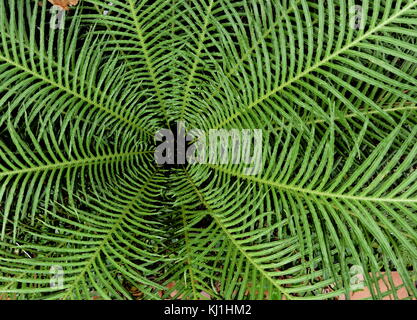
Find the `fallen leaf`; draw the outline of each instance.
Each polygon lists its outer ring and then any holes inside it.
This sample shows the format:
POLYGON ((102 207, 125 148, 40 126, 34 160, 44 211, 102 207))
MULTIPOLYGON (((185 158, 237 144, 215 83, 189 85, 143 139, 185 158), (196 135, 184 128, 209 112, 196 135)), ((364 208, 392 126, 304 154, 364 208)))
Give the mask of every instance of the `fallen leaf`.
POLYGON ((69 6, 74 6, 78 4, 79 0, 48 0, 51 4, 59 7, 65 10, 69 10, 69 6))

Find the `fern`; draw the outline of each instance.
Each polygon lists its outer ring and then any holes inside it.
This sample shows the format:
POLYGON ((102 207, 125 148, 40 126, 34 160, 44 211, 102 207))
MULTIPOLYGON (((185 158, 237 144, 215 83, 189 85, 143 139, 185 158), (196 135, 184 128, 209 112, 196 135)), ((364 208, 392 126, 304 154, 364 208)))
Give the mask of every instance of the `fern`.
POLYGON ((145 0, 107 1, 82 0, 65 14, 65 28, 51 28, 49 1, 0 0, 0 212, 1 219, 0 266, 0 297, 19 299, 143 299, 332 299, 351 295, 351 267, 360 266, 373 299, 399 298, 390 271, 397 271, 410 298, 417 295, 414 283, 417 253, 417 45, 417 0, 363 0, 358 8, 353 0, 234 0, 145 0), (161 128, 173 128, 178 121, 185 121, 188 128, 213 129, 262 129, 264 134, 262 171, 255 175, 247 175, 244 164, 192 164, 167 167, 154 163, 155 133, 161 128), (389 289, 383 293, 376 284, 385 272, 389 289), (56 270, 62 270, 63 282, 58 286, 50 281, 56 279, 56 270))

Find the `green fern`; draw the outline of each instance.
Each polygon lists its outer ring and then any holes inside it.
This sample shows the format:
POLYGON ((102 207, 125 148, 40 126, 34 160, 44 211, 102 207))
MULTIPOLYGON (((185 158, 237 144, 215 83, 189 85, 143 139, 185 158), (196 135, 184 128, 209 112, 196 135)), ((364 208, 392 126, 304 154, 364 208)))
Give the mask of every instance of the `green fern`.
POLYGON ((1 219, 0 266, 0 297, 18 299, 91 299, 95 296, 105 299, 334 299, 351 294, 351 266, 361 266, 373 299, 398 296, 390 271, 398 271, 410 298, 417 295, 414 283, 417 242, 417 0, 363 0, 358 14, 355 1, 263 0, 141 0, 111 1, 83 0, 65 14, 65 29, 50 28, 50 3, 44 1, 0 0, 0 211, 1 219), (154 161, 154 134, 161 128, 173 127, 177 121, 185 121, 190 129, 262 129, 264 134, 262 171, 256 175, 245 174, 244 164, 200 164, 160 168, 154 161), (383 292, 375 285, 383 272, 388 276, 390 290, 383 292), (57 265, 64 274, 62 286, 51 285, 57 265), (360 13, 360 24, 351 25, 360 13))

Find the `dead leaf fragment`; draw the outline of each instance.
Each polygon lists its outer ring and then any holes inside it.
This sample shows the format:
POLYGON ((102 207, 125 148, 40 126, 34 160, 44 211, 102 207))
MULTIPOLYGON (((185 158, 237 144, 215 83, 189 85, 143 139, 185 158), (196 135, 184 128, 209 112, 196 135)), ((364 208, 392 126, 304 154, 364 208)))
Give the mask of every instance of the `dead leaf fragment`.
POLYGON ((59 7, 65 10, 69 10, 69 6, 74 6, 78 4, 79 0, 48 0, 51 4, 59 7))

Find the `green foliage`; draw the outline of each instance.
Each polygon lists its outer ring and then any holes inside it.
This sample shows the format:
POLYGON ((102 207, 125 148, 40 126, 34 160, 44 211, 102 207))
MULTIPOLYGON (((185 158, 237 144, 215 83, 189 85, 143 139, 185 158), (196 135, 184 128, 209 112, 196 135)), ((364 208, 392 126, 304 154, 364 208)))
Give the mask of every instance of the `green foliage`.
MULTIPOLYGON (((106 299, 212 298, 217 299, 333 299, 350 293, 351 266, 363 267, 366 286, 372 287, 384 271, 388 276, 388 286, 394 286, 389 271, 398 271, 410 296, 417 296, 414 284, 417 253, 417 0, 361 0, 363 29, 352 26, 354 0, 305 0, 112 0, 113 6, 106 1, 84 0, 65 14, 65 29, 51 29, 48 1, 0 0, 0 296, 16 299, 91 299, 94 295, 106 299), (212 129, 259 128, 264 130, 263 166, 259 175, 244 175, 244 165, 199 164, 166 168, 155 165, 153 133, 180 120, 185 120, 190 128, 212 129), (63 288, 50 286, 52 266, 61 266, 64 273, 63 288)), ((375 300, 391 294, 397 299, 395 288, 383 293, 376 287, 371 294, 375 300)))

